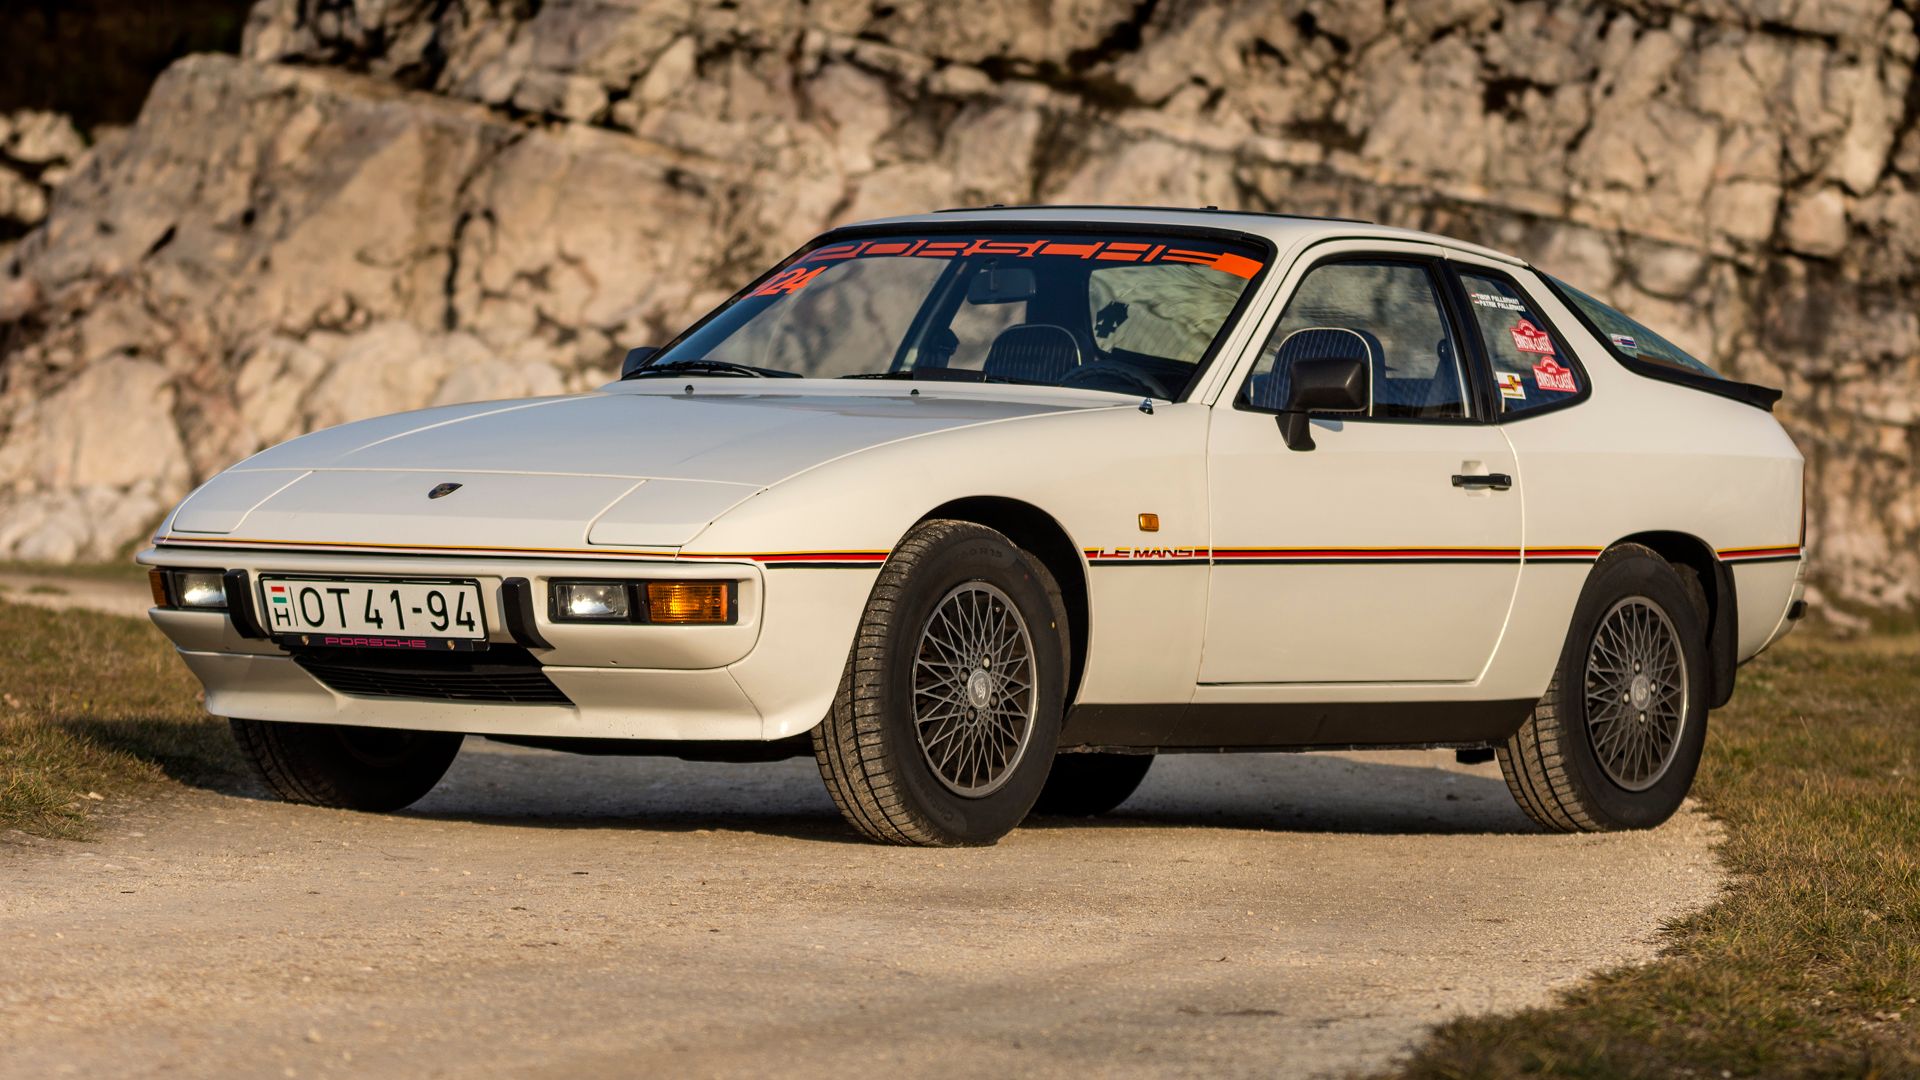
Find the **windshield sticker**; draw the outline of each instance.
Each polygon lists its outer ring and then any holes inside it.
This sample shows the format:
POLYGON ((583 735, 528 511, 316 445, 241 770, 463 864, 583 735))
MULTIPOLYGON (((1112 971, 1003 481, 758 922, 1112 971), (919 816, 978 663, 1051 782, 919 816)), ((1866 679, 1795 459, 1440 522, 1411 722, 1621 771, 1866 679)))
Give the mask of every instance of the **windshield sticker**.
POLYGON ((1513 372, 1501 372, 1496 376, 1501 398, 1526 401, 1526 394, 1522 374, 1513 372))
POLYGON ((1521 352, 1551 356, 1555 354, 1555 349, 1550 335, 1523 317, 1510 328, 1510 334, 1515 348, 1521 352))
POLYGON ((755 297, 783 295, 797 292, 826 269, 821 267, 808 270, 797 267, 792 267, 775 275, 760 287, 748 294, 755 297))
POLYGON ((1560 365, 1551 358, 1540 360, 1533 368, 1536 384, 1540 389, 1566 393, 1578 392, 1578 388, 1574 374, 1569 368, 1560 365))
POLYGON ((1619 334, 1614 334, 1609 336, 1613 345, 1622 350, 1630 353, 1637 352, 1637 343, 1633 337, 1619 334))
POLYGON ((985 254, 1019 258, 1060 257, 1109 262, 1193 264, 1249 280, 1263 268, 1263 263, 1233 252, 1135 242, 1084 241, 1063 239, 1007 240, 973 239, 931 240, 923 238, 910 240, 862 240, 824 246, 799 259, 801 264, 870 257, 919 257, 952 258, 985 254))
POLYGON ((1518 312, 1526 311, 1524 304, 1518 299, 1495 294, 1469 293, 1471 300, 1477 306, 1486 307, 1518 312))

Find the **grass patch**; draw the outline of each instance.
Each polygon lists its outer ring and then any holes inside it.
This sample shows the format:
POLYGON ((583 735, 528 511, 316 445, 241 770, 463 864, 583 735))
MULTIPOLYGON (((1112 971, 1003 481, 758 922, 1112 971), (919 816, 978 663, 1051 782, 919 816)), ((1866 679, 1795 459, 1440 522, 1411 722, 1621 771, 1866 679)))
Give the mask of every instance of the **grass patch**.
POLYGON ((89 792, 109 796, 127 793, 167 777, 194 783, 231 783, 245 772, 223 722, 208 717, 200 707, 200 688, 163 637, 144 621, 76 610, 59 612, 0 602, 0 830, 17 829, 41 836, 85 836, 89 792))
POLYGON ((1791 640, 1743 669, 1736 699, 1716 714, 1694 793, 1727 828, 1722 857, 1736 876, 1723 899, 1668 929, 1662 958, 1650 965, 1605 973, 1568 994, 1556 1006, 1503 1016, 1461 1019, 1441 1026, 1395 1075, 1420 1078, 1555 1076, 1591 1078, 1740 1077, 1920 1077, 1920 702, 1920 643, 1910 637, 1845 643, 1791 640))

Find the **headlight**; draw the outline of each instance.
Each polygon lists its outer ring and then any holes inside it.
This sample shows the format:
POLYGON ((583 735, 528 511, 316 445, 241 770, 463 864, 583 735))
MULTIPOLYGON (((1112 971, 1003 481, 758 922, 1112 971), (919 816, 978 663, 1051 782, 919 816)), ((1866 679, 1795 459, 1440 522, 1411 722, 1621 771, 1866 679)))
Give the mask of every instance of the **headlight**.
POLYGON ((164 584, 154 583, 155 599, 165 606, 186 609, 209 610, 224 610, 228 607, 223 577, 224 570, 174 570, 165 572, 164 584))
POLYGON ((629 584, 622 582, 556 582, 552 584, 553 596, 553 613, 555 618, 568 621, 630 621, 634 609, 629 584))
POLYGON ((734 582, 725 581, 602 581, 562 580, 549 583, 549 616, 556 622, 597 623, 690 624, 730 624, 736 620, 734 582))

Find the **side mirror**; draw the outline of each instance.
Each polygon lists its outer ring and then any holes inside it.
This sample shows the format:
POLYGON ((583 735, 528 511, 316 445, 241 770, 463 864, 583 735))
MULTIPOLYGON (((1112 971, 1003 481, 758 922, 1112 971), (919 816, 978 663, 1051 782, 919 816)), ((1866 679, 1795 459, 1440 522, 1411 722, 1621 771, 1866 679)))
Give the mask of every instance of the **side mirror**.
POLYGON ((1311 415, 1364 413, 1367 408, 1370 367, 1366 360, 1358 357, 1335 357, 1297 360, 1291 367, 1289 391, 1283 408, 1277 419, 1289 449, 1299 451, 1315 449, 1309 421, 1311 415))
POLYGON ((660 351, 658 347, 648 346, 643 346, 630 349, 625 356, 621 367, 620 378, 625 379, 645 365, 647 361, 660 351))
POLYGON ((1256 381, 1265 383, 1252 395, 1255 406, 1276 410, 1278 426, 1291 450, 1302 451, 1315 449, 1309 422, 1310 415, 1364 413, 1368 409, 1375 343, 1370 336, 1346 328, 1316 327, 1298 330, 1288 335, 1277 348, 1273 374, 1256 381), (1282 385, 1277 376, 1285 374, 1283 400, 1271 400, 1282 385))

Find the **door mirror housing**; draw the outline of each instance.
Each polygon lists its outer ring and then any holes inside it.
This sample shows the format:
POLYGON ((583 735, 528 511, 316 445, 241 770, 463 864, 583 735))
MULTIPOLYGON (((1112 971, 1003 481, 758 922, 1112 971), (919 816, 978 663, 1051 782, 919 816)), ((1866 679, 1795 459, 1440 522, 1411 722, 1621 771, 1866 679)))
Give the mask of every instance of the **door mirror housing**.
POLYGON ((1364 355, 1297 360, 1290 371, 1291 381, 1282 411, 1316 414, 1363 413, 1367 410, 1370 368, 1364 355))
POLYGON ((660 351, 658 347, 650 346, 643 346, 630 349, 626 354, 621 367, 620 378, 626 379, 645 365, 647 361, 660 351))
POLYGON ((1277 420, 1289 448, 1298 451, 1314 450, 1309 418, 1313 415, 1366 413, 1371 395, 1372 347, 1367 338, 1352 330, 1337 328, 1310 328, 1294 332, 1281 344, 1276 362, 1290 360, 1286 393, 1277 420))

